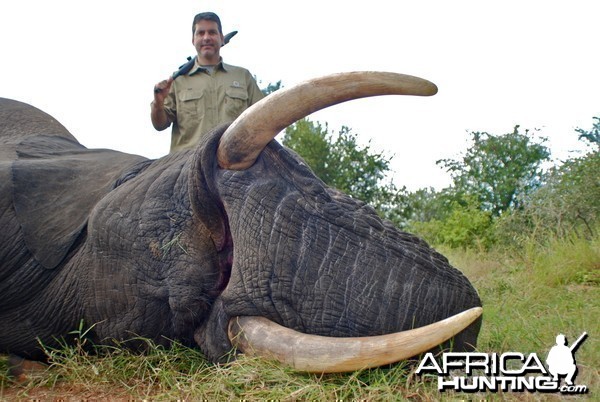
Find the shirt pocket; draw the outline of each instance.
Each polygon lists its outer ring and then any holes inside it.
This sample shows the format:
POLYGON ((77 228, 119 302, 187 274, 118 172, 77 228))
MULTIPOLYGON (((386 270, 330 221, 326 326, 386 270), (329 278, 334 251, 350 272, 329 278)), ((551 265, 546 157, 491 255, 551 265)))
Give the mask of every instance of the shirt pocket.
POLYGON ((202 104, 204 95, 204 91, 200 90, 185 90, 180 95, 181 104, 180 105, 180 113, 190 116, 201 117, 204 115, 204 109, 202 104))
POLYGON ((227 116, 233 119, 237 118, 247 107, 248 99, 248 94, 245 88, 239 87, 233 88, 227 88, 225 92, 225 109, 227 116))

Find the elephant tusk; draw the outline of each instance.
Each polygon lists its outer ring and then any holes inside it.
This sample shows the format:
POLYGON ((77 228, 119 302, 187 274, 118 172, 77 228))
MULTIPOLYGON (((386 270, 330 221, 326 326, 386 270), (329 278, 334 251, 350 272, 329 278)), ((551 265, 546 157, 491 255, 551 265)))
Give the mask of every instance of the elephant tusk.
POLYGON ((316 373, 352 371, 394 363, 415 356, 443 343, 466 328, 482 314, 482 307, 475 307, 435 323, 423 327, 396 333, 370 337, 340 338, 305 334, 286 328, 263 317, 234 317, 229 322, 229 337, 233 345, 246 354, 272 358, 297 370, 316 373))
POLYGON ((224 169, 243 170, 253 165, 261 151, 279 132, 295 122, 321 109, 350 100, 379 95, 412 95, 429 96, 437 93, 437 87, 429 81, 413 76, 387 72, 346 72, 327 76, 306 81, 295 86, 277 91, 247 109, 233 122, 222 136, 217 153, 219 166, 224 169))

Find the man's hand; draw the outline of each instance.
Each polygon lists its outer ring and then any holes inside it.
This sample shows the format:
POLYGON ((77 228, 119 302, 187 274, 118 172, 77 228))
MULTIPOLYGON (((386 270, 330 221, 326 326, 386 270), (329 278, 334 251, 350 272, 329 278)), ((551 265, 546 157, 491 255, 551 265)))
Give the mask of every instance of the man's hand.
POLYGON ((163 103, 169 91, 174 78, 170 77, 166 80, 164 80, 160 82, 154 86, 154 98, 155 102, 159 102, 161 104, 163 103))
POLYGON ((151 120, 153 125, 156 130, 161 131, 169 127, 171 123, 164 109, 164 102, 169 92, 171 86, 174 79, 171 77, 168 79, 160 82, 154 86, 154 100, 151 105, 151 120))

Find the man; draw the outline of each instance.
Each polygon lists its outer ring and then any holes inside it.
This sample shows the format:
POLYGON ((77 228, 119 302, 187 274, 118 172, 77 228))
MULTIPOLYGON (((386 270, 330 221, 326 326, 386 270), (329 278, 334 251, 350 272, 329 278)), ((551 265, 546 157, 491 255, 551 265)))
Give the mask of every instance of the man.
POLYGON ((191 148, 197 144, 201 136, 219 124, 235 120, 244 110, 264 97, 252 75, 246 69, 223 63, 219 50, 225 43, 220 19, 215 13, 205 12, 196 15, 193 21, 193 34, 192 41, 197 53, 194 65, 188 73, 181 75, 176 79, 170 78, 155 85, 154 99, 151 105, 151 121, 156 130, 161 131, 173 124, 172 131, 170 152, 191 148))
POLYGON ((554 382, 559 380, 558 375, 566 375, 566 381, 567 385, 573 385, 573 380, 577 370, 573 354, 573 350, 577 344, 577 342, 575 343, 569 348, 565 337, 562 333, 556 336, 556 345, 552 347, 548 354, 546 362, 548 366, 548 371, 552 374, 554 382))

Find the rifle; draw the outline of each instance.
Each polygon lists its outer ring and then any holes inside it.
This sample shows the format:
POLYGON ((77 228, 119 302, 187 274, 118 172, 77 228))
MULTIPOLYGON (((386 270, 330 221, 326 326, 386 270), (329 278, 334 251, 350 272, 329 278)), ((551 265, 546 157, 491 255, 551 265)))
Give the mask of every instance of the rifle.
POLYGON ((581 343, 587 338, 587 332, 583 332, 581 336, 574 342, 573 342, 569 348, 572 353, 579 345, 581 343))
MULTIPOLYGON (((195 63, 196 57, 187 56, 188 61, 179 67, 177 71, 172 74, 172 78, 175 79, 180 76, 188 73, 193 67, 195 63)), ((224 36, 224 44, 223 46, 229 43, 230 39, 234 37, 239 31, 233 31, 224 36)), ((155 87, 154 92, 157 93, 161 91, 161 90, 155 87)))

